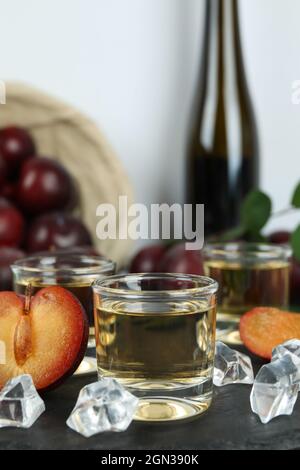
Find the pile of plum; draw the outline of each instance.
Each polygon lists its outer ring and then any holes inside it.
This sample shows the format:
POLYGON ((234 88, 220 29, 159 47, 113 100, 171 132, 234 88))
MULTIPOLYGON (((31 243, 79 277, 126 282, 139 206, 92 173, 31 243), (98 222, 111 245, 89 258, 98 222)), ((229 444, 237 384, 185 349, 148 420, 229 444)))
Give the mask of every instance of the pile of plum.
POLYGON ((73 247, 88 246, 92 244, 91 235, 81 220, 71 214, 78 202, 78 196, 73 179, 65 167, 56 161, 39 155, 34 140, 26 129, 15 126, 11 126, 0 129, 0 290, 11 289, 11 277, 10 264, 27 254, 45 251, 51 249, 69 249, 73 247))

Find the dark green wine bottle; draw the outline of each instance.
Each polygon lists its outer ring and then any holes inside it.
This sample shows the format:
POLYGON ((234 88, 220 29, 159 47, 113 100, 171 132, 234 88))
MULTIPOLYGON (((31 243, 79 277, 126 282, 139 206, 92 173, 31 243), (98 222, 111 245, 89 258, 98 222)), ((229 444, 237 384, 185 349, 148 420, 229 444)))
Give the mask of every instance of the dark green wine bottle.
POLYGON ((240 37, 237 0, 206 0, 205 29, 204 45, 199 84, 194 105, 187 157, 187 202, 194 204, 205 204, 205 234, 217 233, 238 224, 241 202, 246 194, 253 188, 258 186, 258 166, 259 160, 257 130, 251 101, 248 90, 244 67, 240 37))

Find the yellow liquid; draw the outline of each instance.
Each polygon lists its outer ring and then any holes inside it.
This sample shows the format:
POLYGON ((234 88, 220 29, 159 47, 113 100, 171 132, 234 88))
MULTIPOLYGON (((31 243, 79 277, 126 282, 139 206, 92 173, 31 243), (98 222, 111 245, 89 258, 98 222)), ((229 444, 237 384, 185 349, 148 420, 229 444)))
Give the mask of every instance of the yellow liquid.
POLYGON ((205 274, 219 282, 217 322, 220 331, 224 330, 224 334, 219 334, 218 338, 232 342, 240 342, 238 334, 233 334, 237 330, 241 315, 254 308, 260 306, 266 306, 280 308, 284 309, 288 308, 289 296, 289 263, 285 261, 272 261, 259 263, 249 266, 238 263, 230 263, 226 261, 206 261, 204 264, 205 274))
POLYGON ((193 301, 179 304, 164 302, 139 302, 127 304, 121 301, 107 302, 96 299, 95 321, 96 346, 99 377, 110 376, 119 380, 137 395, 142 397, 136 419, 159 421, 184 418, 203 411, 208 408, 211 400, 215 333, 215 308, 193 301))

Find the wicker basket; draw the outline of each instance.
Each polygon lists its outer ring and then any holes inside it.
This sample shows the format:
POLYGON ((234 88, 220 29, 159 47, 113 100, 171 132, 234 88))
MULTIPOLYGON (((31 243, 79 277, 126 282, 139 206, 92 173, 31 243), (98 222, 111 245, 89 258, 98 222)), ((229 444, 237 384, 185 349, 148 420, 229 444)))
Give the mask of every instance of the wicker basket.
POLYGON ((40 91, 21 83, 6 82, 6 105, 1 105, 0 122, 0 127, 11 124, 23 126, 31 132, 37 144, 38 154, 54 158, 63 163, 73 176, 79 187, 80 201, 80 216, 89 228, 93 236, 95 245, 101 252, 114 260, 120 265, 125 263, 130 253, 131 247, 131 240, 99 240, 96 236, 96 227, 98 220, 96 216, 96 208, 101 203, 110 203, 115 206, 118 221, 118 196, 127 195, 129 205, 133 200, 133 192, 127 176, 120 162, 100 131, 90 119, 72 107, 40 91))

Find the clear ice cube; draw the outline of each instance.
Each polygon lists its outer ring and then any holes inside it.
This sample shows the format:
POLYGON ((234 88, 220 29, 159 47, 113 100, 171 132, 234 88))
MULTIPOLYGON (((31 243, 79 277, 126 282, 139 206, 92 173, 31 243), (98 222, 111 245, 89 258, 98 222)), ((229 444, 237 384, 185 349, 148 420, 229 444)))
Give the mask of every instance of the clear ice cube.
POLYGON ((103 378, 97 382, 87 385, 80 391, 76 405, 67 421, 67 425, 74 430, 86 437, 89 437, 95 434, 106 431, 126 431, 131 422, 138 405, 138 399, 124 388, 124 387, 115 380, 111 378, 103 378))
POLYGON ((292 355, 293 359, 297 361, 297 358, 300 362, 300 340, 298 339, 291 339, 279 345, 273 349, 272 354, 272 361, 278 359, 282 358, 285 354, 289 354, 292 355))
POLYGON ((216 348, 213 383, 217 386, 222 386, 235 383, 252 384, 254 380, 253 370, 251 360, 248 356, 232 349, 225 344, 218 341, 216 344, 216 348))
POLYGON ((252 411, 258 415, 262 423, 267 423, 272 419, 280 415, 291 415, 298 395, 298 384, 300 376, 300 368, 295 364, 290 355, 285 355, 278 359, 272 360, 272 362, 261 367, 255 379, 250 396, 250 400, 252 411))
POLYGON ((9 380, 0 392, 0 428, 5 427, 14 427, 27 428, 31 427, 34 423, 45 410, 45 406, 43 401, 37 392, 30 375, 24 374, 9 380))

